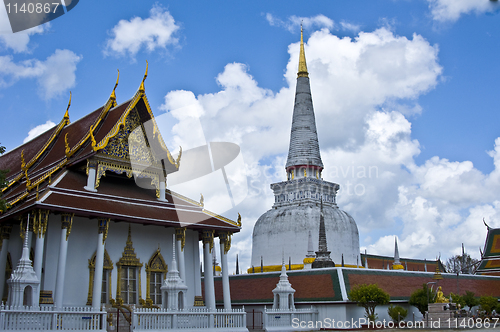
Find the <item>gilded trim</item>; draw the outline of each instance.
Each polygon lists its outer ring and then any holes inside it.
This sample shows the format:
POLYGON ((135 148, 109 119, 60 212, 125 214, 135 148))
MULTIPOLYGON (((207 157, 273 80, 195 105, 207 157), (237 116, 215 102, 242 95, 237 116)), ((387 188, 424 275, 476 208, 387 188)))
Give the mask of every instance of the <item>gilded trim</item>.
POLYGON ((61 228, 63 229, 67 229, 66 236, 66 241, 68 241, 69 236, 71 232, 74 215, 74 213, 62 213, 61 216, 61 224, 62 222, 61 228))
MULTIPOLYGON (((25 163, 24 158, 24 149, 21 153, 22 166, 22 170, 28 170, 40 157, 47 149, 51 145, 55 139, 66 125, 69 124, 69 118, 70 117, 66 118, 67 113, 67 109, 65 115, 58 125, 56 129, 44 145, 36 155, 27 163, 25 163)), ((15 183, 21 180, 24 174, 22 172, 7 184, 7 186, 2 189, 2 192, 6 191, 9 188, 15 183)), ((69 104, 68 107, 69 109, 69 104)))
POLYGON ((99 218, 98 221, 98 234, 103 234, 103 238, 102 242, 103 246, 107 237, 108 231, 109 230, 110 218, 99 218))
POLYGON ((105 171, 111 171, 115 173, 120 174, 126 173, 126 175, 129 179, 133 175, 137 178, 151 178, 151 185, 156 188, 156 196, 160 198, 160 175, 156 173, 148 171, 134 172, 132 168, 127 166, 121 165, 117 163, 105 162, 99 161, 98 164, 96 174, 96 179, 94 188, 97 189, 99 186, 101 177, 105 176, 105 171))
POLYGON ((214 242, 214 235, 215 231, 213 230, 204 230, 202 236, 204 245, 208 243, 209 245, 209 252, 211 253, 213 248, 214 242))
POLYGON ((182 228, 175 228, 176 235, 176 239, 177 241, 181 241, 181 251, 185 250, 184 249, 185 243, 185 234, 186 228, 184 227, 182 228))
POLYGON ((231 239, 232 233, 230 232, 220 232, 219 234, 219 238, 222 243, 224 243, 224 254, 227 254, 231 247, 231 239))
POLYGON ((39 209, 34 211, 33 222, 33 228, 34 234, 38 236, 40 238, 44 237, 47 229, 48 219, 48 217, 50 212, 51 211, 42 209, 39 209))

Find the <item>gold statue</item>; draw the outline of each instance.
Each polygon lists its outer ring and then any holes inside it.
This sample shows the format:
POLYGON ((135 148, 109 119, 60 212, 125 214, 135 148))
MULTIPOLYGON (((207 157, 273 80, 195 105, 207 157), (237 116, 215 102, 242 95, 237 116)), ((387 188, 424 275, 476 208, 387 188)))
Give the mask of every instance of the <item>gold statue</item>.
POLYGON ((435 303, 449 303, 449 301, 448 299, 444 297, 441 286, 439 286, 438 289, 435 303))

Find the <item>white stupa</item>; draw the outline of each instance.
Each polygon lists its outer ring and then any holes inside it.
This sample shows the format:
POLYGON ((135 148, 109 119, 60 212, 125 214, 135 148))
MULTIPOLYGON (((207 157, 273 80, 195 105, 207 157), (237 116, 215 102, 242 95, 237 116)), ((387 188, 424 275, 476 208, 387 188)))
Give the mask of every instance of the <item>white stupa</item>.
POLYGON ((323 210, 326 238, 333 262, 339 266, 343 255, 346 266, 355 266, 359 260, 359 236, 357 226, 353 218, 347 213, 339 209, 336 203, 336 195, 339 188, 339 184, 323 181, 321 174, 324 167, 321 159, 311 92, 305 57, 302 30, 301 37, 299 64, 288 157, 285 167, 288 180, 270 185, 274 192, 275 200, 273 207, 259 218, 254 226, 251 264, 257 273, 260 269, 262 256, 264 271, 279 270, 281 262, 281 252, 283 248, 290 256, 292 263, 292 269, 301 269, 304 265, 304 260, 308 251, 308 236, 310 230, 313 235, 313 248, 318 249, 317 235, 320 227, 320 202, 323 202, 323 210))

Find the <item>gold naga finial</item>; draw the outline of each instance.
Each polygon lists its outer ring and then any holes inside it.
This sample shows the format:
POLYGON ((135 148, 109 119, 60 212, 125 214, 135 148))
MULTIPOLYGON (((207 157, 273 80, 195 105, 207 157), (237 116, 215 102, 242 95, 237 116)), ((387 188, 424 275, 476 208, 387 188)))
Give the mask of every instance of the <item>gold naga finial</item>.
POLYGON ((65 138, 65 154, 68 159, 70 156, 70 152, 71 150, 68 143, 68 133, 66 133, 65 138))
POLYGON ((24 172, 25 172, 26 182, 26 186, 29 190, 31 186, 31 181, 29 177, 27 169, 25 169, 24 172))
POLYGON ((64 116, 64 120, 66 121, 66 124, 69 124, 70 123, 69 114, 69 109, 71 105, 72 95, 71 90, 70 92, 70 96, 67 108, 64 116))
POLYGON ((115 85, 111 94, 110 98, 116 100, 115 90, 117 87, 119 82, 119 78, 120 74, 119 69, 117 69, 118 73, 117 79, 115 85))
POLYGON ((21 152, 21 168, 24 170, 26 166, 26 165, 24 157, 24 148, 21 152))
POLYGON ((178 169, 180 166, 180 161, 182 154, 182 148, 180 145, 179 149, 180 148, 178 157, 176 159, 175 164, 178 169))
POLYGON ((301 36, 300 45, 299 64, 298 72, 297 76, 300 77, 308 77, 308 74, 306 62, 304 47, 303 38, 303 32, 302 23, 301 25, 301 36))
POLYGON ((237 223, 239 227, 240 226, 241 227, 242 226, 241 217, 240 213, 238 213, 237 223))
POLYGON ((202 193, 199 195, 201 195, 200 200, 200 204, 203 208, 204 206, 204 198, 202 193))
POLYGON ((89 131, 91 140, 91 144, 93 151, 96 151, 96 146, 97 144, 93 134, 93 127, 91 124, 89 131))
POLYGON ((139 89, 141 91, 145 91, 144 82, 148 75, 148 62, 146 59, 147 67, 146 65, 146 70, 142 81, 139 89))

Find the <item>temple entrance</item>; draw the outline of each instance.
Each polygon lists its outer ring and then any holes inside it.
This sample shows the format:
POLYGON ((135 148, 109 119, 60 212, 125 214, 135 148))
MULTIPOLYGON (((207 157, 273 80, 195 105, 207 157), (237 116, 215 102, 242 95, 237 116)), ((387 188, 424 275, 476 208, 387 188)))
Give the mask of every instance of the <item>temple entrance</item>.
POLYGON ((126 306, 119 306, 108 309, 108 325, 107 332, 132 332, 131 323, 131 310, 126 306))

